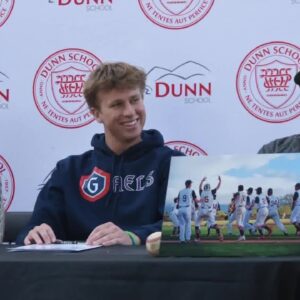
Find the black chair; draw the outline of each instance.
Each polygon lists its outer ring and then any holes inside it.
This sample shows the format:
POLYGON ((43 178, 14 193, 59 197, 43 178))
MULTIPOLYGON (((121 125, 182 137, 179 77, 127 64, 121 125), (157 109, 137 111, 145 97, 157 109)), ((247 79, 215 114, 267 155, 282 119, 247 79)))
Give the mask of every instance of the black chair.
POLYGON ((5 216, 5 225, 3 242, 15 242, 16 238, 18 234, 24 226, 28 223, 31 216, 32 212, 7 212, 5 216))

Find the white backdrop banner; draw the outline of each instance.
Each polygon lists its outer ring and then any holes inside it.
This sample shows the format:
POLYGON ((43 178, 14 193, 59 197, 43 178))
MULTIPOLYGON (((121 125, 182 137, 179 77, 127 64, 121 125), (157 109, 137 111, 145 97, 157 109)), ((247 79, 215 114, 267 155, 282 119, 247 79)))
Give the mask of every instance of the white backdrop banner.
POLYGON ((300 91, 292 79, 300 69, 300 45, 298 27, 300 0, 188 0, 184 1, 148 0, 0 0, 0 133, 0 171, 6 208, 12 211, 32 211, 39 190, 58 160, 72 154, 78 154, 90 149, 90 140, 95 133, 103 132, 103 128, 93 120, 82 95, 83 83, 91 71, 100 63, 106 61, 125 61, 143 68, 148 74, 145 101, 148 114, 145 129, 155 128, 161 131, 168 146, 191 156, 225 154, 255 154, 263 144, 277 138, 299 133, 300 91))

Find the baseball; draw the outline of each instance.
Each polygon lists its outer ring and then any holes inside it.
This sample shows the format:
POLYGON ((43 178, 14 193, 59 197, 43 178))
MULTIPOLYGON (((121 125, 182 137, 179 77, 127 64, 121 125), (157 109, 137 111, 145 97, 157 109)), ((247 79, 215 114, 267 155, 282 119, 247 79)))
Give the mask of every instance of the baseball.
POLYGON ((147 237, 146 244, 146 248, 149 253, 154 256, 156 256, 159 254, 160 246, 161 237, 162 233, 160 232, 155 232, 151 234, 147 237))

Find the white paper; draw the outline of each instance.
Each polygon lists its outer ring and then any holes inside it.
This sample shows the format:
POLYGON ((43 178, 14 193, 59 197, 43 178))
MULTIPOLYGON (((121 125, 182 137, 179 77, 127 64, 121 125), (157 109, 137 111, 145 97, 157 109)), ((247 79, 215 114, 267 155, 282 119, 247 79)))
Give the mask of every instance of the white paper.
POLYGON ((88 245, 84 243, 70 244, 62 243, 64 244, 45 244, 41 245, 35 244, 25 246, 21 246, 12 248, 10 248, 7 250, 11 252, 26 251, 59 251, 72 252, 76 252, 88 250, 101 247, 101 245, 94 246, 88 245))

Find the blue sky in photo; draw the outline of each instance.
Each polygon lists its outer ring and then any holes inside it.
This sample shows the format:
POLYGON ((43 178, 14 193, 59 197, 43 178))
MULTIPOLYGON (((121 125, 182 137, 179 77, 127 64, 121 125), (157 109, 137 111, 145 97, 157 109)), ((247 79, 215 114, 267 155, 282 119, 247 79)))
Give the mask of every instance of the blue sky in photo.
MULTIPOLYGON (((290 177, 298 177, 300 181, 300 156, 292 155, 294 157, 279 156, 269 160, 266 164, 259 168, 255 168, 255 172, 263 175, 278 174, 285 174, 290 177)), ((247 178, 253 174, 253 170, 245 167, 235 168, 229 170, 224 174, 241 178, 247 178)))
POLYGON ((269 188, 273 188, 274 194, 278 197, 293 193, 295 183, 300 182, 300 154, 257 154, 253 155, 231 155, 187 157, 176 157, 172 158, 166 200, 170 204, 177 195, 180 190, 184 188, 184 181, 190 178, 193 182, 192 187, 199 198, 199 183, 203 177, 207 177, 206 182, 211 184, 212 189, 218 185, 218 176, 220 176, 222 181, 220 189, 218 190, 217 197, 220 204, 228 204, 231 198, 233 193, 237 191, 237 186, 240 184, 244 185, 245 191, 249 187, 262 187, 264 193, 269 188))

